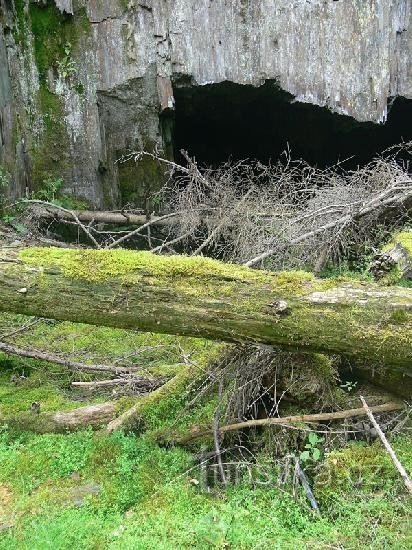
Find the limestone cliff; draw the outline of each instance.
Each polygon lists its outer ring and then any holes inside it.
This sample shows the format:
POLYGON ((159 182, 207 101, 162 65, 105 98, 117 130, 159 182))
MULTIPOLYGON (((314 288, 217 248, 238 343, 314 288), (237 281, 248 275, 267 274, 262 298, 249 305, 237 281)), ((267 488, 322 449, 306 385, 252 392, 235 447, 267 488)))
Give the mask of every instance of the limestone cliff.
POLYGON ((14 182, 12 193, 18 195, 40 186, 46 176, 64 177, 66 191, 87 199, 94 206, 111 206, 130 199, 141 205, 159 175, 157 167, 149 162, 136 170, 128 163, 115 162, 130 150, 155 147, 170 155, 170 113, 174 108, 173 87, 211 84, 225 81, 256 86, 272 81, 299 101, 323 106, 361 121, 385 122, 388 99, 397 96, 412 98, 412 0, 54 0, 0 0, 0 164, 8 170, 14 182))

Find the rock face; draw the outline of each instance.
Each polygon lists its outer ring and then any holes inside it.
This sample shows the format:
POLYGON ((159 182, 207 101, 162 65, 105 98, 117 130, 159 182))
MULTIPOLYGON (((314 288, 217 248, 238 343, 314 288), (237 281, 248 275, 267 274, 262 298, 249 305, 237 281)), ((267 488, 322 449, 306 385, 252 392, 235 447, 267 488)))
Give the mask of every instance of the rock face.
POLYGON ((147 196, 161 176, 158 166, 148 161, 136 168, 133 162, 115 162, 130 151, 156 148, 168 156, 172 154, 170 129, 174 102, 173 87, 201 85, 227 81, 258 86, 271 79, 298 101, 316 104, 361 121, 385 122, 388 98, 397 96, 412 97, 412 0, 53 0, 0 0, 0 164, 9 172, 14 183, 9 193, 19 196, 28 189, 39 188, 46 177, 63 178, 66 192, 86 199, 93 207, 113 206, 130 200, 141 206, 147 205, 147 196))

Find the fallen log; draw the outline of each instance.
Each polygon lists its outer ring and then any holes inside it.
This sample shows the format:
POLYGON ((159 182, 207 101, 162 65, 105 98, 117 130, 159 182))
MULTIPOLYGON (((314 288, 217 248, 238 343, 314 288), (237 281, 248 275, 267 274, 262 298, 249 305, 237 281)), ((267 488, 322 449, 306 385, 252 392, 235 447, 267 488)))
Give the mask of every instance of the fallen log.
POLYGON ((104 380, 99 381, 85 382, 71 382, 71 386, 75 388, 85 388, 91 390, 98 388, 102 388, 122 385, 126 385, 130 384, 134 380, 125 378, 118 379, 104 380))
POLYGON ((100 428, 108 423, 115 417, 117 409, 115 402, 107 402, 105 403, 83 407, 67 412, 44 413, 36 414, 29 412, 20 414, 12 418, 0 418, 0 425, 3 421, 8 427, 22 430, 26 430, 41 433, 63 432, 80 429, 88 427, 100 428))
POLYGON ((51 205, 40 207, 35 207, 34 212, 37 218, 54 219, 64 221, 73 221, 75 215, 80 222, 88 223, 93 222, 98 224, 102 223, 118 225, 144 225, 149 219, 153 225, 169 225, 172 223, 171 218, 164 218, 164 216, 152 216, 149 218, 144 214, 138 214, 123 212, 80 210, 66 212, 51 205))
POLYGON ((258 342, 306 352, 323 351, 344 355, 373 364, 395 367, 409 365, 412 360, 412 289, 398 287, 386 287, 355 281, 347 282, 317 279, 311 274, 303 272, 264 272, 200 257, 189 258, 176 256, 160 257, 149 253, 123 250, 80 250, 49 248, 2 248, 0 252, 0 311, 121 328, 199 337, 230 342, 258 342))

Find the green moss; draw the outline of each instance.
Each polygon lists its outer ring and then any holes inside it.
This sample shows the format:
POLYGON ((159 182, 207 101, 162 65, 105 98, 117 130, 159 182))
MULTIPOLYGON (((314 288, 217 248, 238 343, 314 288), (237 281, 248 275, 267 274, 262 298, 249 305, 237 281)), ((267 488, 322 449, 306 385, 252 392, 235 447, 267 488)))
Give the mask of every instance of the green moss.
POLYGON ((399 323, 400 324, 404 324, 408 319, 408 315, 406 311, 404 310, 396 310, 391 313, 390 317, 390 321, 395 324, 399 323))
POLYGON ((64 107, 62 99, 58 96, 50 91, 44 83, 41 83, 37 96, 38 109, 41 114, 43 123, 43 129, 42 133, 37 140, 31 143, 30 152, 32 163, 32 172, 33 190, 37 191, 42 188, 44 181, 48 178, 59 179, 67 166, 68 145, 69 140, 66 128, 64 124, 64 107))
POLYGON ((15 26, 13 32, 14 37, 17 43, 21 45, 23 50, 27 47, 28 43, 27 38, 29 25, 28 20, 28 15, 26 7, 26 0, 14 0, 15 18, 15 26))
POLYGON ((387 252, 392 249, 399 243, 412 257, 412 231, 403 231, 396 234, 391 240, 382 250, 382 252, 387 252))
MULTIPOLYGON (((402 479, 394 467, 389 456, 378 441, 371 445, 363 443, 354 443, 343 449, 329 453, 318 473, 315 482, 316 493, 324 504, 329 503, 330 499, 346 493, 351 490, 361 489, 367 492, 376 492, 384 490, 391 492, 402 490, 402 479)), ((410 452, 410 441, 406 438, 398 438, 391 442, 405 468, 409 471, 412 466, 412 458, 410 452)))
MULTIPOLYGON (((149 275, 154 278, 171 277, 178 279, 188 277, 195 279, 221 278, 229 285, 228 290, 232 290, 231 283, 263 283, 280 291, 301 294, 315 280, 313 275, 304 271, 271 273, 255 270, 231 264, 226 264, 209 258, 176 256, 160 257, 147 252, 139 252, 119 249, 113 250, 66 250, 47 248, 30 248, 21 252, 20 257, 25 264, 40 266, 44 268, 60 268, 65 275, 73 278, 84 279, 92 282, 108 280, 112 278, 121 278, 125 281, 138 281, 140 275, 149 275)), ((325 287, 330 285, 329 281, 325 287)))
POLYGON ((54 3, 47 3, 46 5, 30 3, 29 11, 31 24, 31 29, 34 39, 34 51, 36 63, 39 73, 40 79, 43 83, 47 81, 47 73, 50 68, 57 69, 59 61, 65 58, 65 45, 70 44, 72 49, 76 47, 80 37, 89 35, 91 26, 84 10, 77 13, 75 17, 67 14, 61 13, 54 3))
POLYGON ((29 412, 32 402, 40 402, 42 411, 69 410, 79 405, 70 401, 65 394, 64 389, 70 383, 66 373, 52 368, 48 369, 41 363, 31 360, 21 361, 17 359, 9 358, 4 354, 0 354, 0 418, 6 418, 21 413, 29 412), (59 373, 59 383, 52 383, 52 379, 59 373))
MULTIPOLYGON (((69 140, 64 122, 64 108, 62 100, 48 88, 48 76, 50 69, 54 73, 58 70, 62 63, 67 62, 67 48, 70 44, 70 51, 75 52, 81 38, 87 35, 90 31, 90 24, 84 11, 79 12, 74 16, 61 13, 54 3, 50 2, 45 4, 30 3, 28 15, 33 36, 35 61, 39 74, 40 86, 37 98, 37 106, 43 122, 43 131, 41 136, 31 144, 30 151, 32 162, 32 175, 34 190, 40 189, 43 179, 50 177, 60 177, 67 167, 68 160, 69 140)), ((74 85, 81 93, 83 85, 76 81, 74 85)))
MULTIPOLYGON (((158 205, 153 202, 157 192, 161 189, 165 182, 165 174, 164 167, 157 161, 145 155, 137 164, 134 159, 124 162, 118 164, 119 186, 122 204, 132 204, 149 212, 158 209, 158 205)), ((151 151, 155 148, 153 144, 147 144, 142 148, 147 151, 151 151)))
MULTIPOLYGON (((412 231, 402 231, 393 236, 393 237, 389 243, 382 248, 382 253, 388 252, 397 246, 400 245, 412 259, 412 231)), ((395 265, 385 276, 380 279, 379 283, 386 286, 391 285, 399 285, 408 287, 410 282, 403 279, 404 273, 401 265, 395 265)))

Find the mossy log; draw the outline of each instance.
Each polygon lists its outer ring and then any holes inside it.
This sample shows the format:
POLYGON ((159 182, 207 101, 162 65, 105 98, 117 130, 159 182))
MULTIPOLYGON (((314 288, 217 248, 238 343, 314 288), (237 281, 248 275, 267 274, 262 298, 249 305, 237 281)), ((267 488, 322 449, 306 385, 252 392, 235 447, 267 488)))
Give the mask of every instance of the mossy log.
POLYGON ((32 431, 38 433, 57 433, 82 429, 89 427, 98 428, 105 426, 116 416, 117 410, 117 406, 115 402, 107 402, 99 404, 78 408, 71 411, 65 412, 42 413, 36 414, 32 412, 21 413, 13 417, 0 418, 0 423, 5 423, 10 428, 15 429, 32 431))
POLYGON ((319 351, 341 354, 373 364, 379 364, 393 367, 409 365, 412 360, 412 289, 397 287, 382 287, 357 281, 321 280, 306 272, 264 272, 200 257, 158 256, 149 253, 120 250, 83 250, 48 248, 2 248, 0 252, 0 310, 48 318, 154 332, 200 337, 229 342, 258 342, 306 352, 319 351))

